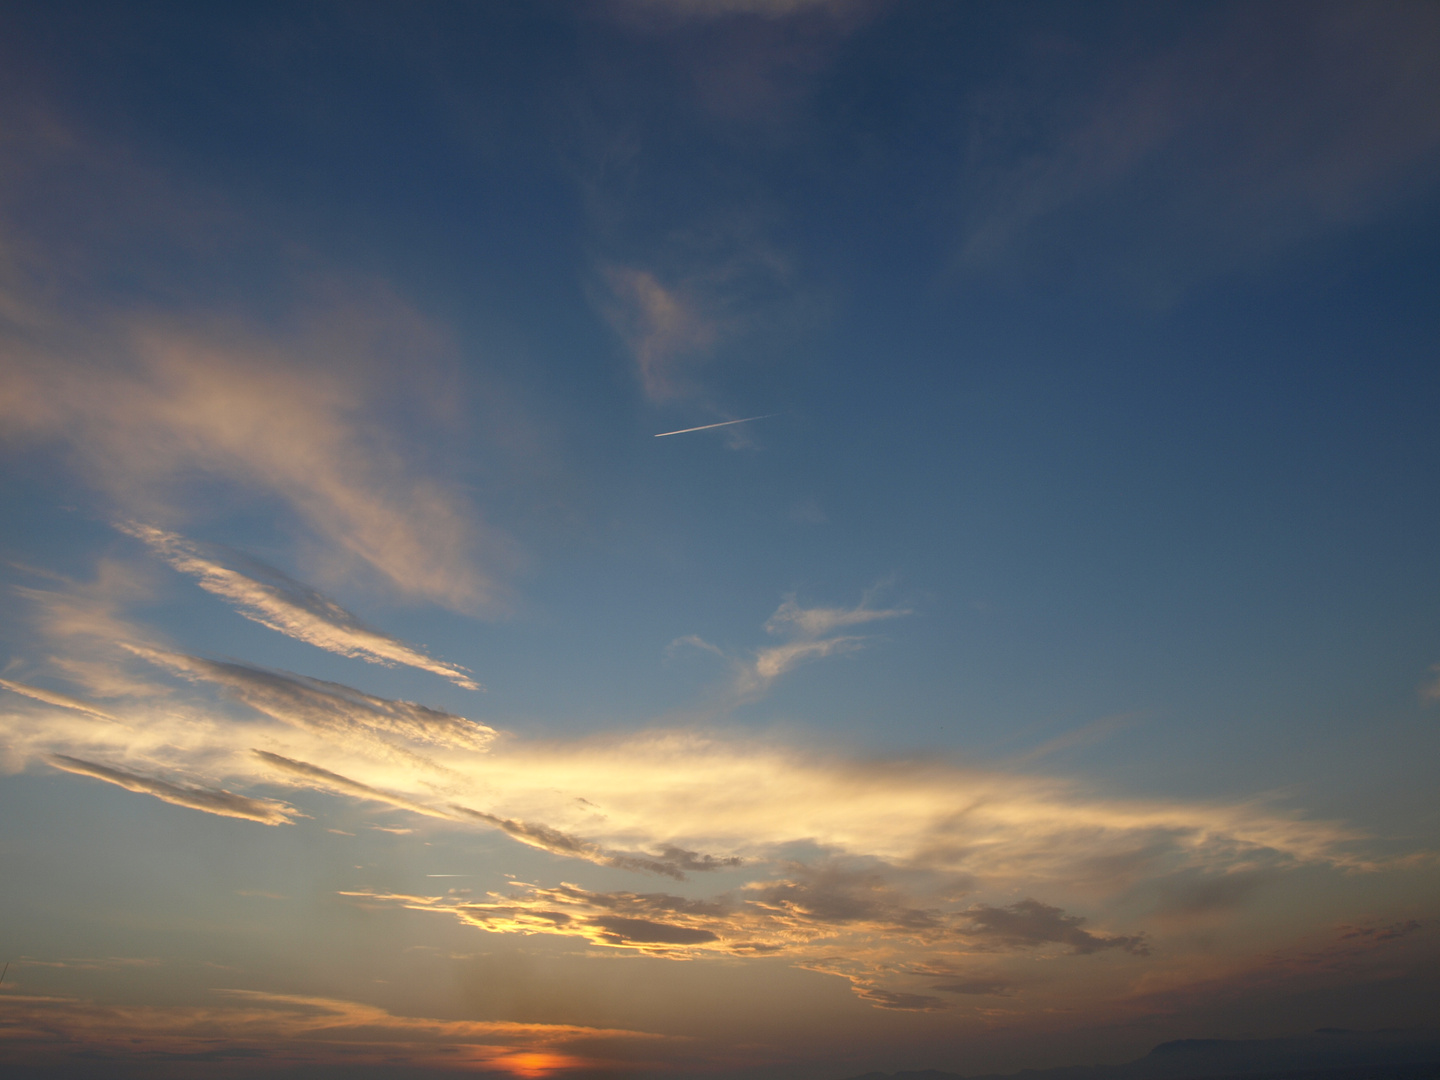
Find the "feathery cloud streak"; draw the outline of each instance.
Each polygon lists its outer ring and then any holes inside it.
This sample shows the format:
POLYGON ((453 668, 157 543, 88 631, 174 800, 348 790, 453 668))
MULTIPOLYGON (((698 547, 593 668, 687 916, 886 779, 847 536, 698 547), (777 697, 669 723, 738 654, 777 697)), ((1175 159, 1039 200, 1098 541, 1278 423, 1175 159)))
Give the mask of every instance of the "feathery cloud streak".
POLYGON ((178 571, 193 576, 202 588, 231 602, 242 615, 273 630, 337 654, 386 665, 400 664, 443 676, 464 689, 481 689, 465 668, 434 659, 411 645, 366 626, 360 619, 323 594, 269 566, 243 556, 194 543, 177 534, 144 524, 126 523, 120 529, 145 543, 178 571))
POLYGON ((786 642, 758 650, 752 663, 740 671, 737 684, 742 693, 759 691, 780 676, 805 661, 855 651, 864 647, 870 638, 856 635, 837 635, 834 631, 853 626, 911 615, 912 611, 904 609, 876 609, 868 607, 865 599, 853 609, 827 608, 802 608, 791 594, 763 625, 767 633, 790 638, 786 642))
POLYGON ((763 625, 767 633, 789 639, 782 643, 761 648, 746 656, 734 656, 694 634, 675 639, 665 650, 668 657, 682 645, 713 653, 729 661, 733 672, 731 694, 742 700, 761 694, 779 677, 804 662, 860 650, 871 640, 869 636, 836 634, 837 630, 866 623, 897 618, 914 614, 910 609, 877 609, 869 607, 867 598, 853 609, 816 607, 803 609, 791 594, 763 625))
POLYGON ((93 704, 77 697, 0 678, 0 687, 13 693, 44 703, 78 711, 100 719, 114 721, 114 718, 93 704))
POLYGON ((48 757, 48 763, 63 771, 91 777, 137 792, 149 794, 171 804, 200 810, 221 816, 245 819, 269 825, 285 824, 292 820, 294 809, 273 801, 252 799, 225 791, 176 785, 158 778, 141 776, 133 773, 61 754, 48 757))
MULTIPOLYGON (((390 349, 392 339, 433 343, 437 333, 418 316, 392 301, 315 318, 310 329, 290 340, 271 339, 226 328, 138 320, 83 341, 46 344, 0 336, 0 426, 11 441, 60 443, 84 476, 109 496, 124 515, 155 521, 183 518, 181 495, 200 481, 231 483, 280 499, 325 545, 331 574, 366 566, 398 592, 462 610, 496 612, 507 607, 501 575, 514 562, 510 541, 484 526, 456 490, 421 473, 399 432, 381 416, 382 380, 362 358, 390 349), (328 358, 349 353, 363 360, 342 366, 328 358)), ((304 617, 281 582, 259 592, 232 581, 231 592, 247 589, 247 608, 317 637, 341 638, 359 629, 342 618, 330 630, 304 617), (283 615, 276 600, 290 601, 283 615)), ((368 646, 392 654, 394 649, 373 638, 368 646)))
POLYGON ((618 266, 605 267, 603 277, 612 297, 602 310, 634 356, 643 391, 650 400, 662 403, 682 396, 689 391, 688 372, 702 361, 720 338, 721 327, 715 319, 702 312, 697 301, 676 288, 666 288, 648 271, 618 266))
POLYGON ((975 139, 964 190, 971 217, 958 260, 974 270, 1045 258, 1058 237, 1065 250, 1086 250, 1091 268, 1134 281, 1147 271, 1166 289, 1181 289, 1204 277, 1263 262, 1288 247, 1371 220, 1436 182, 1440 116, 1433 106, 1440 80, 1429 59, 1440 21, 1430 4, 1398 4, 1361 8, 1343 4, 1236 7, 1214 25, 1214 34, 1195 36, 1172 50, 1096 66, 1107 75, 1086 87, 1045 84, 996 87, 971 101, 975 139), (1089 232, 1091 221, 1103 221, 1104 236, 1089 232), (1145 190, 1144 204, 1129 196, 1145 190))
POLYGON ((280 673, 234 662, 214 661, 137 644, 125 644, 128 651, 183 678, 212 685, 262 713, 288 724, 328 732, 341 737, 389 736, 395 746, 401 741, 433 745, 452 745, 482 750, 495 736, 493 729, 465 718, 414 703, 380 698, 340 684, 280 673))

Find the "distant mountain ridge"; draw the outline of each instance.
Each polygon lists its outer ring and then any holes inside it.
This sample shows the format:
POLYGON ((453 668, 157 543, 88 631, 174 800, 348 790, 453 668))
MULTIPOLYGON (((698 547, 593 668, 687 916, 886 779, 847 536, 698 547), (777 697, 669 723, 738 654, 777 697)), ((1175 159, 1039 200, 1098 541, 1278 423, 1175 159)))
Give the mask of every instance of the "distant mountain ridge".
POLYGON ((1261 1080, 1440 1080, 1440 1031, 1386 1029, 1369 1033, 1324 1027, 1304 1036, 1252 1040, 1182 1039, 1159 1044, 1141 1058, 1114 1066, 1074 1066, 970 1076, 936 1070, 867 1073, 848 1080, 1217 1080, 1229 1077, 1251 1077, 1261 1080))

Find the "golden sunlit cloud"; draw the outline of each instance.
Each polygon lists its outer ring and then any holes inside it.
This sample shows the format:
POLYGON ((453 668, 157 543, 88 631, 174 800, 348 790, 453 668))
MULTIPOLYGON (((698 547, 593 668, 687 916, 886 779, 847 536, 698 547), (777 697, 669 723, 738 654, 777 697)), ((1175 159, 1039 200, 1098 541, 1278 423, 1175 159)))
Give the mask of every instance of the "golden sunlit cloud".
POLYGON ((230 601, 242 615, 278 632, 338 654, 386 665, 404 665, 443 676, 465 689, 481 689, 465 669, 432 658, 419 649, 369 627, 330 598, 273 568, 231 552, 210 551, 172 532, 132 522, 120 528, 145 543, 179 571, 193 576, 202 588, 230 601), (224 554, 243 567, 243 571, 221 561, 224 554))

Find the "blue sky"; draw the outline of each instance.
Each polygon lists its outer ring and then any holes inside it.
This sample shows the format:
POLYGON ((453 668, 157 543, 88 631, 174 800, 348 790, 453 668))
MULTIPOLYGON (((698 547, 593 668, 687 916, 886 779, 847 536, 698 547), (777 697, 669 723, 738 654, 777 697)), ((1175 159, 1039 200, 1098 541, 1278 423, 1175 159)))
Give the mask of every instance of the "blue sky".
POLYGON ((1440 120, 1436 9, 1425 4, 898 4, 812 0, 599 0, 574 4, 49 5, 0 13, 0 577, 0 784, 6 1053, 35 1068, 183 1075, 197 1054, 236 1077, 362 1066, 382 1075, 839 1077, 873 1069, 1003 1070, 1129 1058, 1160 1041, 1428 1023, 1435 1003, 1440 504, 1437 371, 1440 120))

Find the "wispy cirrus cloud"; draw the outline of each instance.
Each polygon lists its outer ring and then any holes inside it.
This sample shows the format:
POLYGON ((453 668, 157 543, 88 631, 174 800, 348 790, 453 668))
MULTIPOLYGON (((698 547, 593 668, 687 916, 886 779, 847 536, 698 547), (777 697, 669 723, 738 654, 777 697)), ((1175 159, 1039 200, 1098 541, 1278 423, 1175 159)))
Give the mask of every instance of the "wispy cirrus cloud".
POLYGON ((720 338, 721 328, 715 317, 701 310, 699 301, 682 288, 662 285, 651 271, 614 265, 603 268, 602 277, 610 295, 602 308, 612 326, 632 354, 643 391, 652 402, 666 402, 688 393, 691 374, 704 360, 720 338))
POLYGON ((864 646, 866 638, 854 636, 840 636, 817 640, 807 640, 795 641, 758 650, 747 674, 745 685, 747 689, 759 689, 805 661, 856 651, 864 646))
MULTIPOLYGON (((507 608, 505 575, 513 564, 514 545, 484 524, 456 487, 427 475, 382 406, 387 394, 381 365, 356 362, 342 368, 325 360, 348 351, 362 358, 392 349, 394 337, 433 342, 435 331, 397 302, 378 301, 366 308, 317 315, 290 339, 247 331, 214 321, 135 318, 94 330, 95 339, 69 343, 68 352, 0 335, 0 423, 9 442, 64 446, 73 465, 126 516, 172 521, 183 519, 196 488, 206 483, 239 486, 279 500, 318 539, 326 572, 338 574, 363 566, 399 593, 462 610, 495 613, 507 608)), ((209 585, 290 630, 399 661, 396 648, 381 637, 366 638, 352 618, 317 619, 308 597, 276 579, 265 588, 207 570, 209 585)), ((172 548, 175 557, 198 557, 172 548)))
POLYGON ((1047 64, 1030 79, 1014 76, 974 96, 970 104, 970 151, 962 181, 968 218, 957 261, 970 271, 991 271, 1054 261, 1054 252, 1084 253, 1086 275, 1153 292, 1162 301, 1205 277, 1253 268, 1296 246, 1374 219, 1433 185, 1440 172, 1440 116, 1433 107, 1440 79, 1429 59, 1440 23, 1433 5, 1403 3, 1369 7, 1325 3, 1236 7, 1175 48, 1086 66, 1103 75, 1082 86, 1065 82, 1065 64, 1047 64))
POLYGON ((864 648, 871 639, 868 635, 839 634, 835 631, 869 623, 913 615, 910 609, 880 609, 869 606, 868 597, 854 608, 804 607, 790 594, 765 623, 764 628, 770 635, 787 639, 779 643, 759 648, 747 654, 734 655, 694 634, 675 639, 666 647, 666 657, 671 657, 683 647, 709 652, 728 660, 732 668, 730 693, 741 700, 763 692, 779 677, 808 661, 857 651, 864 648))
POLYGON ((857 606, 849 609, 828 607, 802 608, 792 593, 765 623, 765 629, 772 633, 796 632, 807 638, 821 637, 838 629, 915 614, 911 609, 872 609, 864 600, 857 606))
POLYGON ((803 608, 792 595, 787 597, 766 622, 764 628, 769 634, 790 638, 783 643, 757 650, 752 664, 741 674, 740 681, 745 690, 758 690, 803 662, 862 649, 869 639, 865 636, 837 634, 836 630, 912 615, 909 609, 877 609, 869 607, 866 600, 851 609, 827 607, 803 608))
POLYGON ((116 720, 93 703, 75 696, 0 678, 0 687, 13 693, 44 703, 78 711, 103 720, 116 720))
POLYGON ((254 750, 254 755, 263 765, 280 773, 283 781, 295 786, 328 791, 380 803, 427 817, 452 818, 453 814, 442 809, 385 791, 307 762, 295 760, 265 750, 254 750))
POLYGON ((481 689, 468 671, 458 665, 445 663, 398 639, 371 628, 332 599, 276 569, 235 552, 193 542, 178 534, 134 522, 121 524, 120 529, 142 541, 177 570, 194 577, 202 588, 231 602, 241 614, 270 629, 337 654, 386 665, 398 664, 437 674, 468 690, 481 689))
POLYGON ((478 750, 487 746, 496 734, 491 727, 456 715, 410 702, 380 698, 344 685, 291 674, 276 672, 235 662, 217 661, 125 642, 124 647, 137 656, 189 680, 209 683, 278 721, 343 736, 374 735, 425 745, 456 745, 478 750))
POLYGON ((294 809, 278 802, 241 796, 224 790, 186 786, 61 754, 48 756, 48 763, 60 770, 101 780, 134 791, 152 795, 165 802, 221 816, 245 819, 268 825, 290 824, 295 813, 294 809))
MULTIPOLYGON (((373 588, 467 612, 496 616, 509 610, 518 549, 508 535, 483 520, 465 489, 472 478, 444 463, 476 459, 454 451, 468 441, 456 351, 447 329, 382 282, 293 258, 295 248, 218 191, 142 158, 104 129, 91 128, 41 92, 8 96, 0 105, 7 164, 0 194, 0 445, 32 453, 47 466, 62 462, 105 499, 105 514, 172 528, 235 511, 279 510, 282 530, 297 536, 307 574, 324 582, 360 575, 373 588), (282 305, 216 306, 259 266, 288 302, 282 305), (111 268, 127 265, 136 291, 112 290, 111 268)), ((512 400, 486 423, 488 446, 534 453, 522 412, 512 400)), ((273 609, 273 596, 250 596, 252 612, 269 608, 271 620, 300 630, 307 616, 273 609)), ((261 580, 297 602, 291 583, 261 574, 261 580)), ((360 628, 341 618, 340 636, 360 628)), ((367 640, 382 653, 394 651, 383 641, 367 640)))

